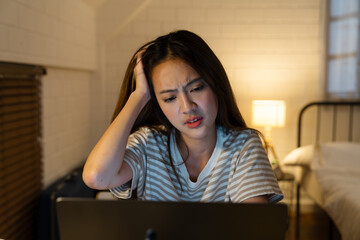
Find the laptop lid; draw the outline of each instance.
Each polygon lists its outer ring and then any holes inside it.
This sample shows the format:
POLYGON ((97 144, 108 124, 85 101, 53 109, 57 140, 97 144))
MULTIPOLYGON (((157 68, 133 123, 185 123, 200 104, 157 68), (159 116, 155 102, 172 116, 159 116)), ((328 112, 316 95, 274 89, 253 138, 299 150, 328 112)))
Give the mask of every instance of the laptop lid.
POLYGON ((287 206, 283 204, 242 204, 220 203, 180 202, 154 202, 130 200, 99 200, 83 198, 57 198, 57 215, 61 240, 85 239, 89 240, 93 239, 140 240, 146 239, 151 240, 197 240, 201 239, 212 240, 224 239, 228 240, 239 239, 261 239, 276 240, 285 239, 288 222, 287 206))

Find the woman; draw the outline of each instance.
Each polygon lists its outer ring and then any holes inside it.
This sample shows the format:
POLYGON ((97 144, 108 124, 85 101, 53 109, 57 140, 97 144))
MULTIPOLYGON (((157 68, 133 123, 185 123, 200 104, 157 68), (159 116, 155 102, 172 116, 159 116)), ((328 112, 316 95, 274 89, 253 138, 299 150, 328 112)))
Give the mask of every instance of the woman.
POLYGON ((182 30, 162 36, 141 47, 134 55, 128 67, 111 124, 90 154, 85 165, 83 176, 85 182, 89 187, 97 189, 109 189, 118 198, 129 198, 134 192, 140 200, 177 201, 233 202, 272 203, 282 200, 282 195, 257 132, 247 127, 238 109, 225 71, 220 62, 205 42, 196 34, 182 30))

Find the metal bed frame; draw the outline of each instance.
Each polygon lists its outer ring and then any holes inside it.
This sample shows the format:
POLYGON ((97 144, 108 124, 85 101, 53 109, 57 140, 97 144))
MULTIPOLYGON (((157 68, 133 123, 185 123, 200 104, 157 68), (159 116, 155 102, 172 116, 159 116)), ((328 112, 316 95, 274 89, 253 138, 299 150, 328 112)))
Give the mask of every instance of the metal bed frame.
MULTIPOLYGON (((304 106, 301 110, 298 118, 297 147, 302 147, 302 130, 304 123, 303 123, 305 112, 306 114, 310 108, 316 108, 316 122, 315 143, 325 142, 320 139, 321 133, 321 124, 323 120, 322 117, 323 112, 323 108, 332 109, 332 117, 330 125, 331 139, 328 139, 329 142, 335 142, 338 140, 337 131, 339 126, 338 122, 339 108, 346 109, 347 108, 348 121, 347 134, 348 136, 346 141, 351 142, 355 141, 354 138, 354 119, 356 118, 356 114, 359 110, 356 108, 360 108, 360 101, 322 101, 318 102, 312 102, 304 106)), ((300 231, 299 227, 300 221, 300 183, 297 183, 296 196, 296 237, 298 240, 300 231)), ((331 240, 333 237, 333 223, 330 218, 330 231, 329 236, 331 240)))

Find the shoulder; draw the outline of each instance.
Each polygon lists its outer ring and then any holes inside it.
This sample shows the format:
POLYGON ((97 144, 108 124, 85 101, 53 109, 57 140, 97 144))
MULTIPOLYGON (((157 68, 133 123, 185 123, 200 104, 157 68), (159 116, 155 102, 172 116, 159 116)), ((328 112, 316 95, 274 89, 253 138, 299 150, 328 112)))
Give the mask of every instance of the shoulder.
POLYGON ((240 145, 242 145, 251 140, 260 141, 259 135, 258 134, 256 130, 252 129, 245 129, 241 130, 235 129, 228 129, 224 127, 219 127, 219 129, 222 133, 223 134, 223 138, 224 146, 230 146, 235 144, 240 145))
POLYGON ((165 132, 165 128, 160 125, 158 126, 151 127, 147 126, 143 126, 139 128, 130 135, 166 135, 165 132))
POLYGON ((141 127, 130 135, 129 140, 130 141, 134 141, 132 140, 144 142, 153 141, 158 141, 163 142, 161 141, 166 141, 168 137, 167 134, 163 131, 161 126, 155 127, 151 127, 143 126, 145 127, 141 127))

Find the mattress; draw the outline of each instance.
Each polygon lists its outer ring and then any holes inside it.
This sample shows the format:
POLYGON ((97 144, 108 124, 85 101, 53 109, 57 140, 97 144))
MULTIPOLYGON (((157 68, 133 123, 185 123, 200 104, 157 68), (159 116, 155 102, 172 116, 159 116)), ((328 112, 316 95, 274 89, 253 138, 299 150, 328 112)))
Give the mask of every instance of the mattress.
POLYGON ((360 239, 360 151, 360 144, 356 143, 340 142, 335 143, 323 143, 301 147, 294 150, 286 156, 282 164, 285 166, 301 166, 302 172, 298 180, 302 187, 306 192, 319 206, 325 210, 332 219, 338 228, 344 240, 360 239))

